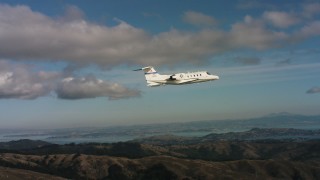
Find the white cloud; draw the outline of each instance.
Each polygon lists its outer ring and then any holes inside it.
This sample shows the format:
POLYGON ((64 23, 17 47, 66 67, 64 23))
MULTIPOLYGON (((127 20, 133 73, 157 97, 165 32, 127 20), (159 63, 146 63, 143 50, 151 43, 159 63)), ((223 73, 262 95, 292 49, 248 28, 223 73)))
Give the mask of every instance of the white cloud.
POLYGON ((40 13, 34 12, 27 6, 19 6, 13 7, 5 5, 0 5, 0 34, 0 53, 4 58, 37 59, 66 60, 81 63, 96 63, 108 66, 120 64, 129 59, 135 59, 139 58, 140 52, 143 45, 149 37, 144 31, 133 27, 124 22, 120 22, 117 26, 111 27, 102 26, 90 23, 82 19, 76 18, 71 18, 67 17, 68 22, 64 18, 54 19, 50 18, 40 13))
POLYGON ((318 36, 320 35, 320 21, 314 21, 306 23, 303 27, 292 34, 289 40, 292 42, 299 42, 308 38, 318 36))
POLYGON ((58 98, 63 99, 79 99, 90 98, 103 97, 107 97, 112 100, 136 97, 140 96, 141 91, 130 89, 116 83, 112 83, 97 79, 93 76, 88 76, 83 78, 79 78, 69 77, 62 80, 58 85, 56 91, 58 98))
POLYGON ((12 65, 5 61, 0 61, 0 99, 4 98, 5 99, 11 98, 22 99, 35 99, 39 97, 48 95, 52 89, 54 85, 54 81, 62 75, 56 72, 33 72, 28 66, 24 65, 12 65))
POLYGON ((183 19, 184 21, 193 25, 200 26, 212 26, 216 24, 218 22, 212 17, 199 12, 192 11, 188 11, 184 13, 183 19))
POLYGON ((283 12, 275 11, 268 11, 263 13, 263 18, 276 27, 282 28, 286 28, 290 26, 295 25, 300 22, 300 20, 297 16, 292 13, 283 12))
MULTIPOLYGON (((317 35, 318 26, 315 22, 294 34, 287 34, 281 31, 276 31, 266 25, 264 21, 248 16, 245 17, 243 22, 232 23, 230 31, 206 28, 194 32, 182 31, 175 29, 157 34, 152 35, 123 21, 116 19, 119 24, 111 27, 88 22, 83 18, 84 14, 76 7, 70 6, 63 17, 53 18, 47 16, 41 13, 32 11, 28 6, 18 6, 0 5, 0 50, 1 58, 25 60, 40 60, 65 61, 72 64, 80 64, 82 65, 93 64, 110 68, 120 64, 159 65, 168 65, 182 63, 200 64, 214 55, 223 52, 241 48, 246 48, 258 50, 279 47, 288 44, 291 38, 297 38, 299 34, 302 39, 317 35)), ((185 14, 188 20, 194 19, 188 22, 200 23, 209 25, 216 22, 213 18, 200 13, 190 11, 185 14)))
POLYGON ((0 99, 34 99, 48 95, 53 92, 57 93, 58 98, 65 99, 77 99, 101 97, 107 97, 111 100, 128 98, 140 96, 140 91, 128 88, 119 84, 97 79, 93 76, 88 76, 84 78, 78 78, 74 77, 64 78, 64 74, 61 72, 46 72, 42 71, 36 72, 30 67, 26 65, 13 65, 6 61, 0 61, 0 99))
MULTIPOLYGON (((73 63, 88 64, 92 63, 107 67, 112 67, 116 65, 123 64, 157 65, 162 64, 175 64, 181 62, 196 63, 200 63, 212 55, 216 53, 227 51, 231 49, 242 47, 246 47, 257 49, 273 47, 275 42, 282 39, 281 33, 274 33, 265 29, 263 26, 257 26, 253 23, 244 24, 240 23, 235 24, 230 32, 208 29, 204 29, 197 32, 186 32, 173 29, 169 31, 158 34, 152 36, 143 30, 132 26, 123 21, 117 20, 119 24, 113 27, 109 27, 91 23, 80 18, 83 16, 78 9, 73 7, 65 18, 54 19, 33 11, 28 6, 16 6, 0 5, 0 46, 0 52, 2 58, 28 60, 28 59, 37 60, 61 60, 73 63)), ((211 18, 208 22, 212 22, 211 18)))
POLYGON ((300 33, 298 33, 304 37, 308 37, 313 36, 320 35, 320 21, 315 21, 310 23, 309 23, 301 29, 300 33))
POLYGON ((302 15, 308 18, 310 18, 315 15, 318 14, 320 14, 320 3, 316 3, 316 2, 314 3, 308 3, 304 5, 303 6, 303 10, 302 15))
POLYGON ((288 35, 285 33, 280 31, 276 31, 267 29, 265 25, 262 21, 258 20, 254 20, 251 16, 247 16, 244 18, 244 22, 239 22, 233 25, 232 26, 230 39, 232 43, 233 44, 238 48, 244 47, 261 50, 273 47, 277 47, 281 46, 285 44, 287 39, 288 39, 288 35))

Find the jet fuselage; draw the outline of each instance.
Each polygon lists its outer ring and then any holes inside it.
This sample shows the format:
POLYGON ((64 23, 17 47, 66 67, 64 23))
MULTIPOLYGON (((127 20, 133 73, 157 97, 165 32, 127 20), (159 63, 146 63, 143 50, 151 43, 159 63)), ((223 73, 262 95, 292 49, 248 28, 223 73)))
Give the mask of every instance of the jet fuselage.
POLYGON ((143 70, 145 73, 146 80, 147 82, 147 86, 153 86, 168 85, 179 85, 195 83, 217 80, 219 79, 219 76, 215 75, 211 75, 211 74, 205 71, 195 72, 182 73, 178 73, 170 75, 162 75, 156 72, 153 67, 149 66, 150 67, 145 67, 137 70, 143 70))

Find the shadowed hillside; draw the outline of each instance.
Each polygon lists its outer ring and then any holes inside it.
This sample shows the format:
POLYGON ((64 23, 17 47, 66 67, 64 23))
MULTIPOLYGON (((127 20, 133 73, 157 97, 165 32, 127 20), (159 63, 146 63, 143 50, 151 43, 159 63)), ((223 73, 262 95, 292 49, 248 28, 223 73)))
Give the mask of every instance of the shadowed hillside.
POLYGON ((0 149, 6 150, 4 149, 13 150, 28 150, 38 148, 45 146, 51 145, 52 144, 44 141, 36 140, 23 139, 21 140, 6 142, 0 142, 0 149))
POLYGON ((44 179, 57 179, 61 178, 74 179, 139 179, 143 180, 156 179, 312 179, 320 179, 320 140, 313 138, 304 138, 308 136, 316 137, 318 130, 304 131, 289 129, 254 129, 250 131, 236 133, 214 134, 198 138, 183 138, 172 136, 153 137, 133 142, 105 143, 68 144, 62 145, 52 144, 41 141, 24 140, 0 143, 0 179, 5 179, 10 176, 10 179, 33 179, 38 176, 44 179), (279 134, 286 139, 270 139, 270 135, 279 137, 279 134), (247 140, 246 137, 260 137, 255 140, 247 140), (267 139, 261 139, 264 135, 267 139))
POLYGON ((285 179, 320 179, 320 167, 318 162, 298 162, 282 160, 247 160, 220 162, 181 159, 167 156, 156 156, 137 159, 131 159, 118 157, 100 156, 72 154, 68 155, 58 155, 40 156, 30 155, 2 154, 0 157, 0 164, 10 167, 18 167, 44 173, 53 174, 66 178, 79 179, 169 179, 251 179, 259 177, 259 179, 270 179, 274 178, 285 179))
POLYGON ((22 180, 20 179, 26 180, 30 180, 41 179, 46 180, 44 179, 57 180, 66 180, 66 178, 64 178, 47 174, 35 172, 27 170, 18 169, 14 168, 2 167, 0 165, 0 180, 22 180))

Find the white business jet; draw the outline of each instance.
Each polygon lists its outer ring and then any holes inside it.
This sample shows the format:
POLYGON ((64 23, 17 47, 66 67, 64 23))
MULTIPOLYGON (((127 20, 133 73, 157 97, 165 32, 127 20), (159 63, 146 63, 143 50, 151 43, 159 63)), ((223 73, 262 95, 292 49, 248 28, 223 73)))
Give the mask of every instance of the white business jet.
POLYGON ((180 85, 187 84, 204 82, 209 81, 218 80, 220 76, 214 75, 212 75, 206 71, 193 72, 183 73, 178 73, 170 75, 161 75, 158 73, 156 71, 152 66, 150 66, 139 69, 133 71, 138 71, 143 70, 145 74, 145 77, 147 82, 147 86, 154 87, 154 86, 167 85, 180 85))

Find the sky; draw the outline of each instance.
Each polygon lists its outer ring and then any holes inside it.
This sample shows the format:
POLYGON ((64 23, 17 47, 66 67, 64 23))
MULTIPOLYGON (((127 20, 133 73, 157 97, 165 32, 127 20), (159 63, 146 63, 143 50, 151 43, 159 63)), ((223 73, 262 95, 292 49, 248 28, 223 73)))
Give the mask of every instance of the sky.
POLYGON ((179 1, 175 0, 167 1, 130 0, 108 1, 70 0, 44 1, 0 0, 0 128, 61 128, 94 127, 208 120, 221 120, 249 118, 262 116, 272 113, 285 112, 297 114, 312 115, 320 114, 320 1, 306 0, 260 1, 256 0, 200 1, 193 0, 179 1), (172 74, 180 72, 207 71, 220 77, 217 81, 179 86, 147 87, 143 73, 131 70, 153 65, 160 74, 172 74))

